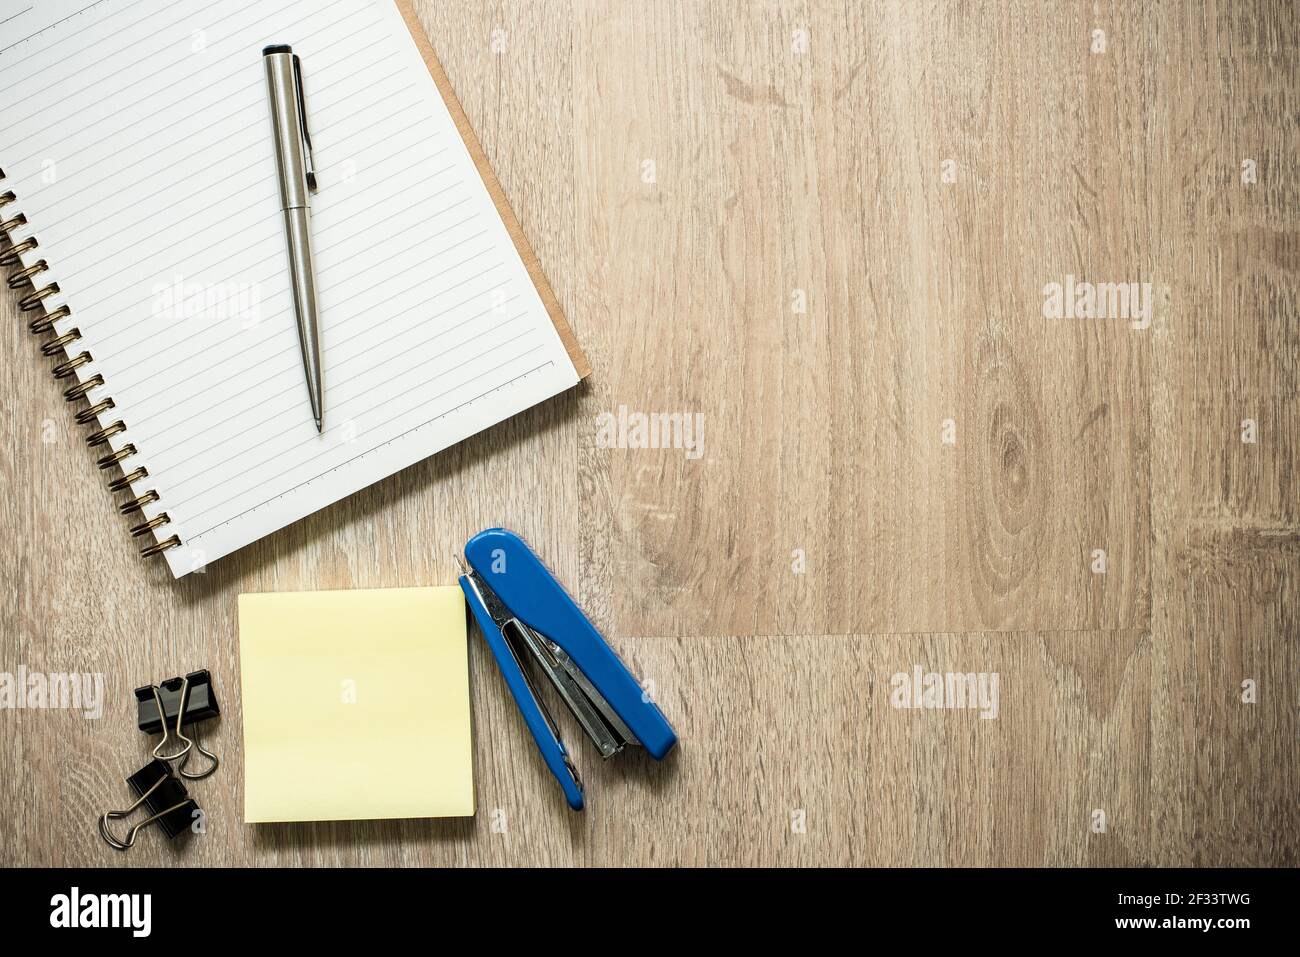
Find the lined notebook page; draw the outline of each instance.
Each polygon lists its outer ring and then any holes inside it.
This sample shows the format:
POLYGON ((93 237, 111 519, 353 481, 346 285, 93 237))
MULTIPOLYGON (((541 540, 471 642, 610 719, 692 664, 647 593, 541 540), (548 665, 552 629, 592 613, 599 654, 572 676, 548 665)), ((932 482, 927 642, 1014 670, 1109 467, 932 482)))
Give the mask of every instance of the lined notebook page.
POLYGON ((94 357, 75 374, 105 379, 89 401, 115 400, 100 422, 127 424, 111 447, 136 446, 124 469, 148 468, 133 492, 161 495, 143 514, 171 517, 154 535, 161 541, 176 534, 184 544, 164 554, 179 577, 577 383, 578 375, 392 0, 70 0, 0 0, 1 191, 12 189, 28 222, 12 238, 38 237, 40 248, 23 259, 50 263, 36 284, 59 283, 48 309, 71 306, 55 332, 81 331, 67 351, 94 357), (310 412, 290 295, 261 52, 268 43, 289 43, 302 59, 308 115, 320 188, 312 199, 314 253, 321 327, 325 432, 318 435, 310 412))

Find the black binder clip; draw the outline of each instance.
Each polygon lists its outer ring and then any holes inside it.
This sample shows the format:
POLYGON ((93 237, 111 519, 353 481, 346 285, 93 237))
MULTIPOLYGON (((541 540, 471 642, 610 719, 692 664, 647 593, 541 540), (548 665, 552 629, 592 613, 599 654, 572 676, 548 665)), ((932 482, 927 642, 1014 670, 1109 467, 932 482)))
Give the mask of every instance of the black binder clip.
POLYGON ((165 762, 181 761, 177 771, 186 779, 202 779, 213 773, 219 765, 217 756, 184 734, 184 727, 218 716, 220 712, 212 685, 210 673, 205 669, 180 677, 170 678, 159 684, 140 687, 134 692, 137 699, 138 727, 147 734, 162 733, 163 737, 153 750, 153 758, 165 762), (198 773, 187 772, 186 767, 192 750, 196 750, 209 760, 208 768, 198 773), (184 745, 173 754, 162 753, 173 733, 184 745))
POLYGON ((99 831, 104 840, 115 849, 124 851, 133 846, 140 830, 156 822, 170 841, 190 827, 199 806, 189 795, 183 783, 173 776, 170 766, 164 761, 156 758, 139 771, 127 779, 127 783, 138 796, 137 800, 125 810, 104 812, 99 821, 99 831), (109 827, 109 822, 127 817, 136 811, 143 803, 149 814, 147 818, 131 827, 124 838, 119 838, 109 827))

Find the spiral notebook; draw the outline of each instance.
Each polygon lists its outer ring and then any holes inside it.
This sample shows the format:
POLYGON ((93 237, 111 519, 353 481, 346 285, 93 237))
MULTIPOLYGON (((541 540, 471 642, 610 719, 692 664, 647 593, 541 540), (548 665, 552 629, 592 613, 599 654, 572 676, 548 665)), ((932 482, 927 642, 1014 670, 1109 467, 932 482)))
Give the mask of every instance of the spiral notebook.
POLYGON ((0 231, 9 238, 0 260, 70 402, 146 556, 160 553, 178 578, 576 384, 589 368, 411 8, 405 0, 0 0, 0 231), (319 187, 311 202, 321 332, 326 424, 319 436, 310 414, 291 301, 261 51, 271 43, 289 43, 300 56, 319 187))

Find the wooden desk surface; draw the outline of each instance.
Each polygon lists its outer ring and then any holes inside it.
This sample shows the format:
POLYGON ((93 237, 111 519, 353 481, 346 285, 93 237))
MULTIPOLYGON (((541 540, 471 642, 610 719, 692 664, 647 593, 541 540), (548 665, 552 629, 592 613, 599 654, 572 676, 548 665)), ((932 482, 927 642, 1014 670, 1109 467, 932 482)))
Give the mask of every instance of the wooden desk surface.
POLYGON ((978 865, 1296 864, 1300 847, 1297 623, 1300 586, 1297 64, 1295 7, 1282 2, 1136 4, 715 2, 425 3, 418 12, 597 372, 585 387, 412 468, 176 584, 161 564, 142 564, 12 295, 1 295, 0 670, 103 672, 108 708, 100 721, 58 711, 0 711, 0 864, 831 864, 978 865), (457 549, 476 529, 512 525, 534 543, 657 696, 684 743, 666 765, 634 757, 602 765, 566 721, 592 800, 583 817, 566 811, 477 635, 471 641, 479 806, 476 820, 243 826, 236 595, 246 591, 451 583, 457 549), (209 829, 182 849, 148 834, 124 856, 95 836, 95 815, 124 801, 122 777, 144 763, 147 741, 134 727, 132 687, 201 666, 214 670, 225 716, 204 738, 226 763, 196 789, 209 829), (1150 327, 1115 319, 1044 319, 1045 285, 1085 281, 1152 283, 1150 327), (923 671, 998 674, 999 714, 891 707, 892 676, 923 671), (703 414, 703 452, 602 448, 597 416, 619 410, 703 414))

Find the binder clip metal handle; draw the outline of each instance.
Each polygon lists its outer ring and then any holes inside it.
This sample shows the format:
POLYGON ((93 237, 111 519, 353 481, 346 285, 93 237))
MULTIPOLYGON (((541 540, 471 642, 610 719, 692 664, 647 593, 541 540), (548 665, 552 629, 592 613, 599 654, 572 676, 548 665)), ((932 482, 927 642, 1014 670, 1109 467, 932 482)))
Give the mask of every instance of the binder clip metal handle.
POLYGON ((192 742, 194 749, 205 757, 209 763, 205 770, 197 773, 190 772, 185 769, 189 759, 188 752, 178 769, 181 776, 187 779, 194 780, 205 778, 213 773, 219 765, 219 760, 216 755, 206 749, 196 741, 192 742))
POLYGON ((106 811, 98 820, 99 832, 104 841, 116 850, 125 851, 133 846, 140 831, 156 822, 170 840, 174 838, 189 826, 193 813, 198 807, 182 783, 173 776, 169 767, 165 762, 155 759, 126 781, 139 796, 127 809, 106 811), (149 812, 149 816, 131 827, 124 837, 119 837, 110 826, 110 822, 127 818, 138 810, 142 804, 149 812))
MULTIPOLYGON (((184 709, 184 700, 188 686, 188 679, 184 679, 181 697, 182 703, 177 713, 176 736, 186 743, 183 748, 174 754, 166 755, 161 753, 166 745, 170 738, 170 730, 164 717, 162 725, 162 738, 154 748, 152 752, 153 758, 170 763, 178 759, 187 758, 194 743, 182 733, 182 721, 184 709)), ((152 693, 160 714, 164 713, 157 686, 152 686, 152 693)))
MULTIPOLYGON (((193 710, 193 717, 200 720, 219 714, 208 673, 203 671, 162 682, 170 691, 175 683, 179 681, 179 694, 175 704, 175 719, 174 734, 184 745, 173 754, 162 754, 173 733, 168 723, 168 712, 158 685, 148 686, 156 712, 148 713, 142 708, 139 723, 142 730, 150 730, 155 719, 163 736, 152 752, 154 759, 170 763, 180 760, 178 771, 182 777, 192 780, 202 779, 212 774, 219 765, 219 760, 214 753, 204 748, 201 744, 185 735, 184 726, 187 715, 193 710), (204 770, 194 773, 185 769, 192 754, 196 750, 207 759, 208 765, 204 770), (200 705, 191 710, 191 679, 195 679, 203 684, 204 698, 200 705)), ((136 689, 137 699, 142 703, 147 700, 145 696, 146 688, 136 689)))
POLYGON ((120 811, 107 811, 101 817, 99 823, 99 831, 105 841, 117 850, 126 850, 133 846, 139 831, 162 818, 192 803, 188 797, 170 807, 156 813, 131 827, 124 838, 119 839, 109 828, 109 821, 122 819, 131 815, 159 787, 163 784, 166 778, 160 778, 150 789, 128 808, 120 811))

